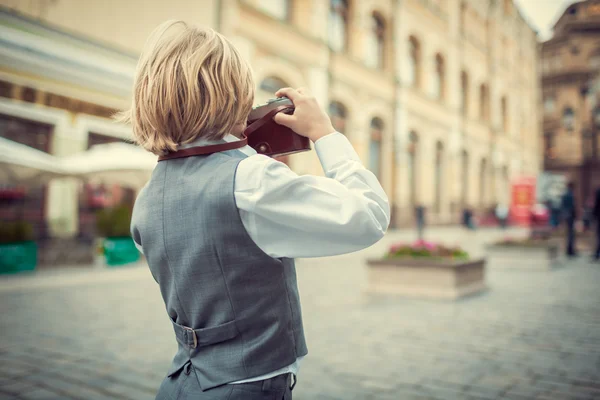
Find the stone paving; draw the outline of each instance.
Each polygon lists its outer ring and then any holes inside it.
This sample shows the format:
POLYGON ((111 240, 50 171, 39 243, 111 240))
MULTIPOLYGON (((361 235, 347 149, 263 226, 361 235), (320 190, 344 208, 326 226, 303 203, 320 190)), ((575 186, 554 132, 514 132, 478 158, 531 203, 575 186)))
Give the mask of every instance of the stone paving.
MULTIPOLYGON (((600 264, 592 264, 581 258, 553 271, 489 270, 487 276, 490 292, 455 302, 425 301, 370 295, 365 292, 365 259, 380 255, 392 241, 412 236, 411 232, 393 232, 378 244, 363 252, 337 257, 298 261, 298 272, 309 352, 302 364, 294 400, 421 399, 600 399, 600 264)), ((0 399, 152 399, 168 367, 175 350, 175 341, 157 286, 144 265, 118 269, 50 271, 31 276, 0 278, 0 399)), ((482 252, 482 244, 503 234, 493 230, 468 233, 455 229, 437 229, 428 233, 428 238, 464 244, 475 256, 482 252)))

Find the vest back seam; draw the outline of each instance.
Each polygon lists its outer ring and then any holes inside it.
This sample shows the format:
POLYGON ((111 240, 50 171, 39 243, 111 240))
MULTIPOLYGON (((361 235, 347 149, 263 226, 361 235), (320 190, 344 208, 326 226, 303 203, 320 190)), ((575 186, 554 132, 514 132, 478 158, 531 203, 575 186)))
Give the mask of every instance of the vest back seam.
MULTIPOLYGON (((168 167, 168 163, 164 169, 162 191, 162 210, 161 214, 162 218, 162 228, 163 244, 165 252, 165 258, 169 272, 173 277, 173 272, 169 258, 168 249, 166 241, 165 226, 165 191, 166 193, 165 186, 166 178, 168 167)), ((191 321, 188 317, 183 306, 180 298, 179 291, 176 279, 173 279, 173 284, 179 305, 179 309, 181 310, 183 315, 186 320, 191 321)))

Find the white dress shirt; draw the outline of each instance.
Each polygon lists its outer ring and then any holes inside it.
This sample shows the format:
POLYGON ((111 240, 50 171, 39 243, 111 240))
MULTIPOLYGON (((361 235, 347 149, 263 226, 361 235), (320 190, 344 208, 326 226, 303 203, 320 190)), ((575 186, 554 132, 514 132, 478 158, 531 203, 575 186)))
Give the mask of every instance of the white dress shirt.
MULTIPOLYGON (((387 196, 374 174, 365 168, 347 138, 340 133, 335 132, 316 141, 314 146, 323 168, 326 177, 308 175, 300 176, 295 173, 285 164, 258 153, 248 145, 238 150, 249 156, 239 162, 234 185, 234 195, 243 225, 256 245, 267 254, 274 258, 304 258, 330 256, 353 252, 369 247, 384 236, 390 221, 390 209, 387 196)), ((289 372, 298 373, 300 357, 294 364, 268 374, 232 383, 239 383, 262 380, 289 372)), ((202 146, 216 143, 203 140, 197 140, 180 148, 202 146)), ((232 134, 223 139, 229 142, 240 140, 232 134)))

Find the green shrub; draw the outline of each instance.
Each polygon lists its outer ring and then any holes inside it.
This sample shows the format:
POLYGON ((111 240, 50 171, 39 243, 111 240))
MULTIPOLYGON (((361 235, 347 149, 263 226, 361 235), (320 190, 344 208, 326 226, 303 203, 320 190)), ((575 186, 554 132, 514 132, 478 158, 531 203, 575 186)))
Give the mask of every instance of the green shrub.
POLYGON ((116 206, 118 207, 107 209, 99 210, 96 215, 96 227, 98 235, 106 238, 125 237, 130 237, 130 228, 132 209, 127 206, 116 206))
POLYGON ((14 222, 2 222, 0 225, 0 242, 5 244, 10 243, 16 243, 32 241, 34 237, 32 225, 28 222, 24 221, 18 221, 14 222))

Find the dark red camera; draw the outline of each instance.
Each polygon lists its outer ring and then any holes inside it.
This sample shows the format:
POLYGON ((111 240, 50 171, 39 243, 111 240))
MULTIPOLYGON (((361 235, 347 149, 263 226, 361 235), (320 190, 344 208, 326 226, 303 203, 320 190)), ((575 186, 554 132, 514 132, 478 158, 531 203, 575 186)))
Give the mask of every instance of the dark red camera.
POLYGON ((311 150, 310 140, 296 133, 292 130, 275 122, 273 118, 277 113, 282 112, 289 114, 294 113, 294 106, 292 101, 284 97, 270 100, 265 104, 260 105, 253 108, 248 118, 246 130, 243 132, 248 139, 248 144, 260 154, 263 154, 271 157, 287 155, 311 150))

